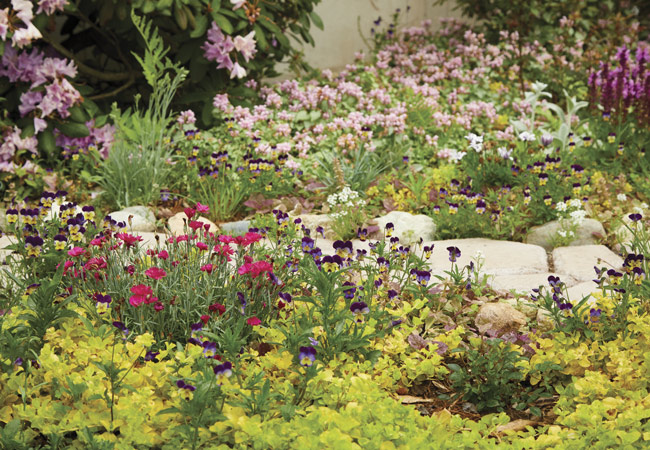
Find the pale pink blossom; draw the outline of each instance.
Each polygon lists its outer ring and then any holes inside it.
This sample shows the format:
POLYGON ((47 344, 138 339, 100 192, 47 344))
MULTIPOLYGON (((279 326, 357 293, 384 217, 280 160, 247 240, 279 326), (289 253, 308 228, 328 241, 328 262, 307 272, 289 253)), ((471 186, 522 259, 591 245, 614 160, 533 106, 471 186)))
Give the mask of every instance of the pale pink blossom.
POLYGON ((236 36, 233 41, 235 49, 241 53, 247 63, 254 55, 257 51, 255 47, 256 43, 254 39, 255 31, 251 31, 249 34, 243 37, 241 36, 236 36))

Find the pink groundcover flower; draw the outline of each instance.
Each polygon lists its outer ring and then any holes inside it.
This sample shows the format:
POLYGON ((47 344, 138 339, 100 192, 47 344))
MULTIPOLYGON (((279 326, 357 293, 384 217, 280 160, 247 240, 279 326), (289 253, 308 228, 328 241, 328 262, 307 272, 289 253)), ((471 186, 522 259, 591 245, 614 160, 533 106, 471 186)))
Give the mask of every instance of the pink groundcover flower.
POLYGON ((160 268, 156 267, 151 267, 145 271, 145 275, 146 275, 150 278, 157 280, 159 280, 163 278, 167 275, 166 271, 160 268))

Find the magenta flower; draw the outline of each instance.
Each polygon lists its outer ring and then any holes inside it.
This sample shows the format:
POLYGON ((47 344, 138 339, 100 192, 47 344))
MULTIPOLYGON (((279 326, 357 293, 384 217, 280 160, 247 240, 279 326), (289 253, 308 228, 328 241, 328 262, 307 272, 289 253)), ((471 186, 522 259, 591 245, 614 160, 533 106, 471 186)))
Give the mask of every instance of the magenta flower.
POLYGON ((189 207, 184 209, 184 212, 188 219, 190 219, 195 215, 196 211, 195 209, 189 207))
POLYGON ((261 324, 261 320, 259 318, 255 317, 252 317, 247 319, 247 324, 251 326, 256 326, 261 324))
POLYGON ((201 214, 205 214, 209 213, 209 206, 205 205, 203 205, 200 203, 198 201, 195 208, 197 212, 201 214))
POLYGON ((150 278, 157 280, 159 280, 163 278, 167 275, 166 271, 157 267, 151 267, 145 271, 145 275, 146 275, 150 278))
POLYGON ((136 242, 139 242, 143 240, 142 236, 136 236, 126 233, 119 233, 115 236, 126 244, 127 248, 134 246, 136 242))
POLYGON ((251 274, 252 278, 257 278, 261 274, 265 272, 272 272, 273 268, 273 265, 267 261, 258 261, 251 263, 246 263, 238 269, 238 274, 243 275, 249 273, 251 274))
POLYGON ((75 247, 68 251, 68 255, 73 257, 77 257, 82 255, 86 252, 85 251, 83 248, 79 247, 75 247))
MULTIPOLYGON (((153 292, 151 287, 146 285, 139 285, 133 286, 130 290, 134 295, 130 296, 129 302, 132 306, 136 307, 144 303, 151 303, 154 298, 152 296, 153 292)), ((157 298, 153 301, 153 302, 157 301, 157 298)))
POLYGON ((206 264, 199 269, 209 274, 211 274, 215 267, 213 264, 206 264))

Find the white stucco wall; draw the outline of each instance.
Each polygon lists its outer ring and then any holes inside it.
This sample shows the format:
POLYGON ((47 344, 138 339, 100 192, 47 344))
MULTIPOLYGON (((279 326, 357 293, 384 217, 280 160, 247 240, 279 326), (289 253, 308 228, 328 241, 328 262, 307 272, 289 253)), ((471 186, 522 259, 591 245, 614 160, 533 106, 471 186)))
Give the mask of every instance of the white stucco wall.
POLYGON ((358 31, 357 20, 359 16, 361 29, 366 37, 370 37, 370 29, 374 26, 372 22, 381 16, 383 20, 380 28, 386 26, 396 8, 401 8, 402 16, 400 26, 419 25, 423 19, 431 19, 434 27, 438 27, 440 17, 460 17, 460 13, 452 10, 454 3, 450 2, 442 6, 433 6, 434 0, 323 0, 316 8, 317 14, 322 18, 324 25, 324 31, 312 26, 312 35, 316 43, 315 48, 305 44, 304 49, 306 60, 314 67, 323 68, 340 69, 353 61, 355 52, 367 49, 358 31), (407 6, 411 9, 406 13, 407 6))

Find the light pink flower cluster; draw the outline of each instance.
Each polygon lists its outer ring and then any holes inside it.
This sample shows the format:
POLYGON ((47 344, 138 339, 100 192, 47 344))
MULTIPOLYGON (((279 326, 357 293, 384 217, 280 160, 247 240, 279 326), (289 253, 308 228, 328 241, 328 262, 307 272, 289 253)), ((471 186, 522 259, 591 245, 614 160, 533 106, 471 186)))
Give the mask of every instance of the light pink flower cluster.
POLYGON ((214 21, 207 33, 207 40, 201 48, 203 49, 205 58, 218 63, 217 68, 220 69, 224 68, 230 71, 230 78, 244 78, 247 74, 246 69, 239 64, 236 60, 233 62, 231 53, 235 50, 239 52, 247 63, 256 53, 255 31, 251 31, 247 36, 237 36, 233 38, 224 34, 214 21))

